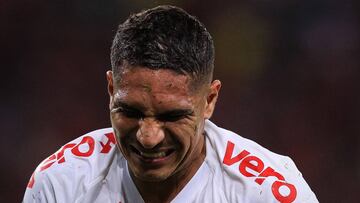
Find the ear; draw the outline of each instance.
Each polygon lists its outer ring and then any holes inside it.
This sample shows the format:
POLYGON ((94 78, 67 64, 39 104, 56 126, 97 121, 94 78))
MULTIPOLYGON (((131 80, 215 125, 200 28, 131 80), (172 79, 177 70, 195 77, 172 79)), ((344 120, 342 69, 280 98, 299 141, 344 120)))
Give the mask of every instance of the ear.
POLYGON ((204 117, 205 119, 209 119, 212 115, 215 108, 216 103, 219 93, 219 92, 221 88, 221 83, 219 80, 215 80, 211 83, 209 92, 207 96, 206 106, 205 108, 204 117))
POLYGON ((114 90, 113 81, 113 72, 109 70, 109 71, 106 72, 106 75, 108 83, 107 87, 108 91, 108 93, 110 96, 111 98, 114 94, 114 90))
POLYGON ((111 111, 113 100, 114 92, 113 77, 113 72, 109 70, 109 71, 106 72, 106 76, 108 83, 107 87, 109 96, 110 96, 109 108, 111 111))

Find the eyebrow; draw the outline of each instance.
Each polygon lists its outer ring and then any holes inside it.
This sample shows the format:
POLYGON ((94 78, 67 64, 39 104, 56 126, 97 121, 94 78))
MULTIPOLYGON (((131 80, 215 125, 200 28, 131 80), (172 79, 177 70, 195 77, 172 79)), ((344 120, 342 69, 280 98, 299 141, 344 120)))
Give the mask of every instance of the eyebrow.
MULTIPOLYGON (((194 110, 192 109, 174 109, 160 113, 156 115, 153 116, 157 117, 172 116, 190 115, 194 113, 194 110)), ((114 102, 114 108, 123 108, 129 110, 138 112, 142 113, 142 111, 138 108, 134 107, 119 100, 118 100, 114 102)))
POLYGON ((191 109, 176 109, 174 110, 165 111, 165 112, 159 114, 158 116, 175 116, 180 115, 178 116, 183 115, 189 115, 193 114, 194 111, 191 109))
POLYGON ((141 110, 137 109, 139 108, 133 107, 119 100, 118 100, 114 102, 114 108, 119 108, 119 107, 129 110, 141 112, 141 110))
POLYGON ((114 107, 131 107, 126 104, 126 103, 119 101, 121 100, 117 100, 115 101, 114 102, 114 107))

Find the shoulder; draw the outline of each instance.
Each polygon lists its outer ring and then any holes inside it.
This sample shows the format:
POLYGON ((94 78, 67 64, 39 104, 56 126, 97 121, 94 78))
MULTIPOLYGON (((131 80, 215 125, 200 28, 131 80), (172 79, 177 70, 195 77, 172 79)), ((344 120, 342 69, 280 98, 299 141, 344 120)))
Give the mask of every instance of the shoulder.
POLYGON ((274 201, 287 202, 317 202, 316 198, 294 163, 289 157, 277 154, 265 148, 253 141, 242 137, 231 131, 219 127, 207 120, 205 129, 211 146, 214 150, 222 172, 222 179, 227 182, 225 185, 236 185, 243 190, 251 189, 243 193, 249 196, 241 198, 246 201, 247 198, 258 198, 259 200, 272 198, 274 201))
POLYGON ((52 197, 54 201, 67 202, 71 202, 73 195, 83 190, 85 190, 103 179, 108 171, 113 161, 115 156, 120 156, 121 154, 116 152, 116 140, 112 128, 105 128, 90 132, 77 138, 62 146, 60 149, 40 163, 33 173, 27 186, 24 198, 24 202, 35 200, 46 200, 51 202, 52 197))

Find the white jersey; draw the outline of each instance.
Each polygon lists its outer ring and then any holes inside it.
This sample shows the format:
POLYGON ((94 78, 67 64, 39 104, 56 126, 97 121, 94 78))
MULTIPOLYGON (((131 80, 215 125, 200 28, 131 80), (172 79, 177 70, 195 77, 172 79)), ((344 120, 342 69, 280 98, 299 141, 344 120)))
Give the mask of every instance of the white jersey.
MULTIPOLYGON (((261 202, 280 202, 284 203, 297 202, 319 202, 290 158, 276 154, 264 148, 252 141, 244 138, 232 132, 218 127, 210 121, 206 121, 205 129, 206 135, 206 158, 196 173, 175 198, 170 202, 175 203, 205 202, 209 203, 236 202, 248 203, 261 202)), ((25 193, 24 202, 49 202, 68 203, 72 202, 87 203, 140 203, 144 202, 129 174, 126 160, 116 146, 115 138, 112 128, 107 128, 88 133, 65 145, 41 163, 36 169, 30 180, 25 193)))

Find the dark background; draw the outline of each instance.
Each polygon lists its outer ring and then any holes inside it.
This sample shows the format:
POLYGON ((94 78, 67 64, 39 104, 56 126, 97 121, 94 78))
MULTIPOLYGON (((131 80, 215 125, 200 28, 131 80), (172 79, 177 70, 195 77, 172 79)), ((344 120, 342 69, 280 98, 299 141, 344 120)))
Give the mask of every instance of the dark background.
POLYGON ((291 156, 321 202, 358 202, 358 188, 360 174, 359 149, 360 100, 359 93, 359 61, 359 1, 311 0, 238 0, 218 1, 200 0, 196 1, 104 0, 74 0, 70 1, 26 0, 17 1, 0 0, 0 41, 1 89, 0 122, 1 126, 0 167, 0 202, 20 202, 32 171, 41 161, 67 142, 89 131, 109 126, 108 105, 105 72, 110 67, 109 50, 117 25, 131 13, 160 4, 178 5, 199 18, 213 35, 216 49, 216 68, 215 77, 222 81, 223 86, 213 122, 253 140, 278 153, 291 156))

